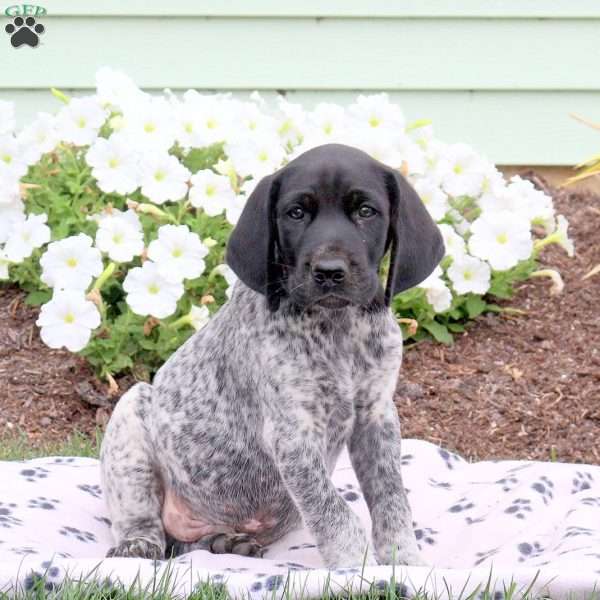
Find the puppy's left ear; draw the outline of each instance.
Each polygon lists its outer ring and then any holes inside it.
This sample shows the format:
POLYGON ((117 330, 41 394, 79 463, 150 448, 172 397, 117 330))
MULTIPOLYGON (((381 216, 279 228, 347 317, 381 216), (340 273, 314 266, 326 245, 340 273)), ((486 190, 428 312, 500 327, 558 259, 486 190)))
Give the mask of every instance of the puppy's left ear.
POLYGON ((426 279, 444 256, 445 250, 441 233, 414 189, 399 172, 386 168, 385 175, 390 207, 390 225, 388 234, 387 247, 391 244, 390 267, 385 293, 385 301, 388 306, 394 295, 412 287, 426 279))
POLYGON ((245 285, 267 297, 268 305, 271 310, 277 310, 282 290, 280 283, 282 273, 277 261, 277 231, 274 213, 278 197, 279 183, 275 173, 262 179, 248 198, 241 215, 227 242, 226 255, 226 262, 245 285))

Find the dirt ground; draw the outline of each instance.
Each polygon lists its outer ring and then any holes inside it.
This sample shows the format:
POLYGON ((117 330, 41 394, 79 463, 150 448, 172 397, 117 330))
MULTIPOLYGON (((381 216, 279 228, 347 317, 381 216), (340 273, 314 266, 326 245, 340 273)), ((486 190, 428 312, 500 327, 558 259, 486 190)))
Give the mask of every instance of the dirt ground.
MULTIPOLYGON (((536 279, 521 285, 515 298, 500 304, 520 309, 526 314, 492 314, 481 317, 449 347, 426 341, 407 349, 395 400, 400 414, 404 437, 416 437, 433 441, 472 459, 511 458, 600 463, 600 335, 600 273, 582 281, 582 277, 600 262, 600 196, 587 192, 570 193, 551 189, 541 177, 530 174, 536 184, 554 194, 557 211, 568 217, 576 247, 575 258, 569 259, 561 248, 551 247, 543 252, 542 262, 561 271, 566 287, 560 296, 550 296, 548 279, 536 279)), ((97 381, 83 360, 65 351, 50 350, 40 341, 36 325, 37 310, 23 304, 23 294, 13 287, 0 287, 0 437, 21 428, 33 445, 65 438, 76 429, 87 434, 106 423, 114 399, 108 398, 106 384, 97 381)), ((125 389, 130 380, 120 382, 125 389)))

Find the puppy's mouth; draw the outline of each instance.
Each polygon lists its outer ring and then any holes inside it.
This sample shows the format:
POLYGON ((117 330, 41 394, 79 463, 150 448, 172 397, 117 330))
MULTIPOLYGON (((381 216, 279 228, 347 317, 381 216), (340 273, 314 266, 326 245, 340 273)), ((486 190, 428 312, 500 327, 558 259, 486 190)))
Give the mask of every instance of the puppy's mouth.
POLYGON ((335 294, 329 294, 324 296, 315 302, 314 304, 330 309, 336 309, 343 308, 350 305, 351 301, 348 299, 335 294))

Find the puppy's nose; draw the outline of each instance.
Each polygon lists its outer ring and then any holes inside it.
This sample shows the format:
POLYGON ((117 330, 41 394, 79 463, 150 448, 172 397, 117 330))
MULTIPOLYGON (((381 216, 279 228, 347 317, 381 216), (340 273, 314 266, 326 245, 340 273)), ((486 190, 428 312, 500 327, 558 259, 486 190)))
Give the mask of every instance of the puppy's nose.
POLYGON ((322 286, 328 286, 332 287, 343 283, 347 275, 348 268, 344 260, 337 258, 331 258, 329 259, 322 259, 312 266, 312 275, 315 282, 322 286))

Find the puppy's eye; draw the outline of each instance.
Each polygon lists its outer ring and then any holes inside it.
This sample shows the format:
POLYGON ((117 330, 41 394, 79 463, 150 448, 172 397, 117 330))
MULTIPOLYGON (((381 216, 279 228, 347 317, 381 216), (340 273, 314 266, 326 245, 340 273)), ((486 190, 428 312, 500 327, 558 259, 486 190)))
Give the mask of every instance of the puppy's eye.
POLYGON ((367 205, 362 205, 358 210, 358 215, 362 218, 368 218, 373 216, 376 214, 376 210, 371 207, 367 205))
POLYGON ((297 206, 296 206, 287 211, 287 216, 288 216, 292 219, 296 220, 300 220, 304 218, 305 213, 304 211, 301 207, 297 206))

